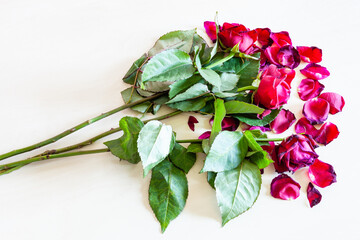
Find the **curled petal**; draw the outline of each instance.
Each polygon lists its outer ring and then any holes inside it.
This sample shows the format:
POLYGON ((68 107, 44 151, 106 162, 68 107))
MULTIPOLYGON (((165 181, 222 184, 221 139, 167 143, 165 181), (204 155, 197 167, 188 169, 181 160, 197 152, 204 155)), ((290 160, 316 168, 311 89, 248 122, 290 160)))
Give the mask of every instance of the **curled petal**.
POLYGON ((271 129, 265 126, 252 126, 248 129, 251 130, 259 130, 263 132, 266 132, 271 130, 271 129))
POLYGON ((317 190, 311 182, 310 182, 307 188, 307 197, 311 208, 316 205, 319 204, 322 198, 322 197, 321 193, 317 190))
POLYGON ((318 48, 313 46, 314 47, 301 46, 297 46, 297 49, 300 55, 302 61, 309 63, 318 63, 322 61, 322 50, 318 48))
POLYGON ((336 174, 332 166, 332 165, 326 163, 321 161, 317 158, 314 163, 309 168, 308 174, 310 179, 312 183, 322 188, 326 187, 336 182, 336 174))
POLYGON ((314 138, 316 142, 326 145, 328 144, 338 137, 339 133, 339 131, 336 125, 330 122, 326 122, 328 123, 323 124, 319 130, 318 131, 318 135, 314 138))
POLYGON ((266 58, 266 60, 272 64, 276 65, 277 66, 281 66, 281 65, 278 61, 277 55, 278 55, 280 48, 278 45, 274 44, 273 44, 269 47, 268 47, 264 50, 264 54, 266 58))
POLYGON ((307 79, 303 79, 300 84, 298 88, 298 92, 300 99, 306 101, 313 98, 317 97, 323 90, 325 86, 318 81, 319 80, 307 79))
POLYGON ((319 124, 325 122, 328 117, 328 114, 330 109, 330 105, 326 100, 319 98, 315 99, 313 99, 306 102, 303 107, 303 115, 309 120, 311 124, 319 124))
POLYGON ((281 174, 272 180, 271 185, 271 195, 275 198, 286 200, 295 199, 299 197, 300 193, 300 185, 292 179, 292 178, 285 174, 281 174))
POLYGON ((275 33, 271 33, 270 36, 274 43, 280 47, 282 47, 288 45, 292 45, 292 42, 288 33, 289 32, 283 31, 281 32, 275 33))
POLYGON ((280 48, 277 54, 277 61, 283 66, 288 67, 292 69, 296 68, 300 63, 300 56, 297 50, 293 47, 289 45, 287 45, 280 48))
POLYGON ((330 92, 326 92, 328 93, 323 93, 318 97, 325 100, 330 104, 330 112, 331 114, 335 114, 342 111, 343 108, 345 104, 344 98, 340 95, 336 93, 330 92))
POLYGON ((205 21, 204 23, 204 27, 206 31, 207 34, 212 41, 216 41, 217 37, 216 30, 216 23, 214 22, 209 21, 205 21))
POLYGON ((194 131, 195 127, 195 123, 198 123, 198 120, 193 116, 189 116, 188 123, 189 128, 193 131, 194 131))
POLYGON ((314 63, 309 63, 304 69, 300 70, 301 73, 308 78, 316 80, 319 80, 327 78, 330 74, 330 73, 326 68, 314 63))
POLYGON ((270 123, 270 127, 273 132, 277 134, 279 134, 287 130, 296 120, 295 116, 292 112, 288 110, 282 109, 275 119, 270 123))
POLYGON ((270 37, 271 31, 269 28, 259 28, 255 29, 258 35, 258 42, 264 47, 271 45, 273 41, 270 37))
POLYGON ((308 135, 315 139, 318 135, 318 130, 304 117, 303 117, 296 123, 295 128, 295 132, 300 134, 301 133, 307 134, 308 135))
POLYGON ((211 132, 212 131, 207 131, 205 132, 198 137, 198 139, 206 139, 210 138, 211 132))
MULTIPOLYGON (((221 125, 223 132, 224 130, 231 131, 236 131, 240 124, 240 121, 238 119, 231 117, 225 117, 222 121, 221 125)), ((212 126, 214 121, 214 117, 212 117, 209 121, 210 126, 212 126)))
POLYGON ((287 68, 283 68, 279 69, 280 74, 281 72, 281 77, 285 77, 285 80, 288 84, 290 86, 292 81, 294 78, 296 73, 295 70, 287 68))

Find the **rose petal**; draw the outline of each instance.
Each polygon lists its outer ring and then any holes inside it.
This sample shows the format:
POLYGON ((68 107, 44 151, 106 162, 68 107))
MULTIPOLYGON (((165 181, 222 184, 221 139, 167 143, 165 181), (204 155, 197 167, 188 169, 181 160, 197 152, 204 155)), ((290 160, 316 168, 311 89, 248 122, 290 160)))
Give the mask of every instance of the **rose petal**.
POLYGON ((272 130, 270 128, 263 126, 252 126, 248 129, 251 130, 259 130, 263 132, 266 132, 272 130))
POLYGON ((264 47, 271 45, 273 41, 270 37, 271 31, 269 28, 259 28, 255 29, 258 35, 258 42, 264 47))
POLYGON ((307 188, 307 197, 311 208, 316 205, 319 204, 322 198, 322 197, 321 193, 317 190, 311 182, 310 182, 307 188))
POLYGON ((189 128, 193 131, 195 130, 195 123, 198 123, 198 120, 193 116, 189 116, 188 123, 189 128))
POLYGON ((295 128, 295 132, 300 134, 303 133, 309 135, 313 138, 315 139, 318 135, 318 130, 304 117, 303 117, 296 123, 295 128))
POLYGON ((307 79, 303 79, 300 84, 298 88, 298 92, 300 99, 306 101, 313 98, 317 97, 323 90, 325 86, 318 81, 319 80, 307 79))
POLYGON ((330 104, 330 112, 331 114, 335 114, 342 111, 343 108, 345 104, 344 98, 340 95, 336 93, 330 92, 325 92, 327 93, 323 93, 318 97, 325 100, 330 104))
POLYGON ((231 131, 236 131, 240 124, 240 121, 238 119, 231 117, 225 117, 222 122, 221 124, 223 132, 224 130, 231 131))
POLYGON ((266 151, 272 158, 272 155, 274 151, 275 147, 275 143, 273 142, 269 142, 268 141, 269 145, 263 145, 261 146, 264 151, 266 151))
POLYGON ((209 37, 213 42, 216 41, 217 37, 216 30, 216 23, 214 22, 209 21, 205 21, 204 23, 204 27, 206 31, 206 32, 209 37))
POLYGON ((271 195, 275 198, 286 200, 295 199, 299 197, 300 193, 300 185, 291 178, 285 174, 281 174, 272 180, 271 185, 271 195))
POLYGON ((300 70, 301 73, 308 78, 316 80, 319 80, 327 78, 330 74, 330 73, 326 68, 314 63, 309 63, 304 69, 300 70))
POLYGON ((322 61, 322 50, 318 48, 313 46, 314 47, 301 46, 297 46, 297 49, 300 55, 302 61, 309 63, 318 63, 322 61))
POLYGON ((330 122, 326 122, 328 123, 323 124, 319 130, 318 133, 318 135, 314 138, 316 142, 326 145, 328 144, 338 137, 339 133, 339 131, 336 125, 330 122))
POLYGON ((198 137, 198 139, 206 139, 210 138, 211 132, 212 131, 207 131, 205 132, 198 137))
POLYGON ((326 187, 336 182, 336 174, 332 166, 331 165, 321 161, 317 158, 314 163, 309 168, 308 174, 311 181, 313 183, 318 186, 322 188, 326 187))
POLYGON ((270 127, 273 132, 277 134, 279 134, 287 130, 296 120, 295 116, 292 112, 288 110, 282 109, 275 119, 270 123, 270 127))
POLYGON ((292 69, 296 68, 300 63, 300 56, 297 50, 293 47, 289 45, 288 45, 280 48, 277 54, 277 62, 278 62, 283 66, 288 67, 292 69))
POLYGON ((311 124, 319 124, 324 122, 328 118, 328 114, 330 109, 330 105, 326 100, 319 98, 315 99, 309 100, 304 104, 303 109, 303 115, 309 120, 311 124))
POLYGON ((276 44, 280 47, 282 47, 288 45, 292 45, 292 42, 289 36, 288 32, 284 31, 276 33, 271 33, 270 36, 271 38, 274 42, 276 44))

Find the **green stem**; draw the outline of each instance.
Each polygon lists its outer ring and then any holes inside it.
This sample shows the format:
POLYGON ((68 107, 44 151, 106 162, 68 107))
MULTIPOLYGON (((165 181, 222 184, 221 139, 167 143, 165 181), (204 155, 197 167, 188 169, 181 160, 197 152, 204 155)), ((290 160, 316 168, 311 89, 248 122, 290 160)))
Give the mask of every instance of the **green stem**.
MULTIPOLYGON (((100 139, 117 132, 121 131, 120 127, 116 128, 113 128, 107 131, 89 139, 79 143, 62 148, 45 151, 44 153, 35 156, 33 157, 45 156, 51 154, 57 154, 70 151, 75 149, 79 149, 92 144, 94 142, 100 139)), ((153 118, 143 121, 144 125, 145 124, 150 121, 155 120, 161 120, 169 118, 179 114, 183 112, 179 110, 157 117, 153 118)))
POLYGON ((59 134, 55 136, 35 144, 31 145, 27 147, 11 151, 7 153, 0 155, 0 160, 2 160, 19 154, 31 151, 44 146, 55 142, 64 137, 85 127, 91 124, 109 116, 123 110, 140 104, 154 99, 165 94, 166 93, 159 93, 154 95, 134 102, 126 104, 93 118, 83 122, 59 134))
POLYGON ((203 141, 200 139, 187 139, 183 140, 176 140, 177 143, 200 143, 203 141))
POLYGON ((107 152, 111 151, 107 148, 103 148, 105 149, 100 149, 84 151, 72 152, 65 153, 59 154, 53 154, 45 156, 36 157, 24 160, 2 165, 0 165, 0 175, 4 174, 9 173, 20 168, 20 167, 30 163, 45 160, 57 158, 68 157, 82 155, 100 153, 107 152))
POLYGON ((213 63, 209 65, 204 67, 206 69, 210 69, 219 65, 220 65, 229 60, 235 56, 235 53, 232 52, 230 53, 225 57, 220 60, 213 63))
POLYGON ((257 87, 251 86, 247 86, 245 87, 239 88, 238 87, 237 92, 240 92, 248 90, 256 90, 259 88, 257 87))
POLYGON ((264 138, 256 138, 254 139, 258 142, 269 142, 282 141, 285 139, 283 138, 268 138, 270 139, 264 138))

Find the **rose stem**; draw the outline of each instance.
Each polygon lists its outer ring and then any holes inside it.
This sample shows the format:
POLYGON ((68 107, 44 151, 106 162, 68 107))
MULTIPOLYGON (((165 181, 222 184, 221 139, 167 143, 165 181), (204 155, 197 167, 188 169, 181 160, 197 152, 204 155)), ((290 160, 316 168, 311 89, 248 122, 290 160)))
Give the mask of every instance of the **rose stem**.
POLYGON ((270 139, 264 138, 256 138, 254 139, 258 142, 269 142, 282 141, 285 139, 283 138, 268 138, 270 139))
POLYGON ((93 118, 83 122, 57 135, 53 137, 27 147, 11 151, 7 153, 0 155, 0 160, 2 160, 16 155, 34 150, 49 144, 53 143, 66 136, 93 123, 98 121, 111 115, 123 110, 140 104, 149 101, 165 94, 166 93, 159 93, 154 95, 134 102, 126 104, 93 118))
MULTIPOLYGON (((79 143, 62 148, 57 149, 49 150, 46 151, 41 154, 34 156, 35 157, 43 156, 51 154, 56 154, 70 151, 75 149, 79 149, 92 144, 94 142, 98 140, 114 133, 118 132, 122 130, 120 127, 116 127, 118 128, 113 128, 107 131, 89 139, 79 143)), ((143 121, 144 125, 145 124, 150 121, 155 120, 161 120, 169 118, 179 114, 183 112, 179 110, 157 117, 153 118, 143 121)))

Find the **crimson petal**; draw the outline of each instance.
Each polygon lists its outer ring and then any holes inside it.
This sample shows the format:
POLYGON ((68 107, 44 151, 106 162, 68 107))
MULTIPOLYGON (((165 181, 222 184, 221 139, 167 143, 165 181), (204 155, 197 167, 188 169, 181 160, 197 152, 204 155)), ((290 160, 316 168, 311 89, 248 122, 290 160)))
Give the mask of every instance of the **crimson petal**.
POLYGON ((223 132, 225 130, 232 131, 236 131, 240 124, 240 121, 238 119, 231 117, 225 117, 222 121, 221 125, 222 127, 223 132))
POLYGON ((211 134, 211 131, 207 131, 205 132, 198 137, 198 139, 209 139, 211 134))
POLYGON ((321 193, 317 190, 311 182, 310 182, 307 188, 307 197, 311 208, 316 205, 319 204, 322 198, 322 197, 321 193))
POLYGON ((271 45, 273 41, 270 37, 271 31, 269 28, 259 28, 255 29, 258 35, 258 42, 264 47, 271 45))
POLYGON ((314 47, 301 46, 297 46, 297 49, 300 55, 302 61, 309 63, 318 63, 322 61, 322 50, 318 48, 313 46, 314 47))
POLYGON ((319 80, 327 78, 330 74, 330 73, 326 68, 314 63, 309 63, 304 69, 300 70, 301 73, 308 78, 316 80, 319 80))
POLYGON ((284 31, 281 32, 273 33, 270 34, 271 39, 275 42, 273 43, 277 44, 280 48, 281 47, 288 45, 292 45, 292 41, 291 40, 288 32, 284 31))
POLYGON ((300 63, 300 56, 298 52, 293 46, 288 45, 280 48, 277 54, 277 61, 283 66, 288 67, 292 69, 296 68, 300 63))
POLYGON ((315 139, 318 135, 318 130, 304 117, 303 117, 296 123, 295 128, 295 132, 301 134, 299 133, 303 133, 309 135, 313 138, 315 139))
POLYGON ((208 36, 209 36, 212 41, 216 41, 217 37, 216 30, 216 23, 214 22, 209 21, 205 21, 204 23, 204 27, 208 36))
POLYGON ((314 138, 316 142, 326 145, 328 144, 338 137, 339 133, 339 131, 336 125, 330 122, 326 122, 328 123, 323 124, 321 128, 319 129, 318 134, 315 138, 314 138))
POLYGON ((340 95, 336 93, 330 92, 326 92, 328 93, 323 93, 318 97, 327 101, 330 105, 330 113, 333 114, 337 114, 335 113, 341 112, 345 104, 344 98, 340 95))
POLYGON ((306 101, 313 98, 317 97, 323 90, 325 86, 318 81, 319 80, 307 79, 303 79, 300 84, 298 88, 298 92, 300 99, 306 101))
POLYGON ((314 163, 309 168, 308 174, 311 181, 313 183, 318 186, 322 188, 326 187, 336 182, 336 174, 332 166, 332 165, 326 163, 321 161, 317 158, 314 163))
POLYGON ((270 127, 273 132, 277 134, 283 133, 285 131, 296 121, 295 115, 290 111, 288 110, 282 109, 275 119, 270 123, 270 127))
POLYGON ((299 197, 300 193, 300 185, 292 179, 292 178, 285 174, 281 174, 272 180, 271 185, 271 195, 275 198, 286 200, 295 199, 299 197))
POLYGON ((195 130, 195 123, 198 123, 198 120, 193 116, 189 116, 188 123, 189 128, 193 131, 195 130))
POLYGON ((315 99, 313 99, 306 102, 303 107, 303 115, 309 120, 311 124, 319 124, 324 122, 328 118, 328 114, 330 109, 330 105, 326 100, 319 98, 315 99))

